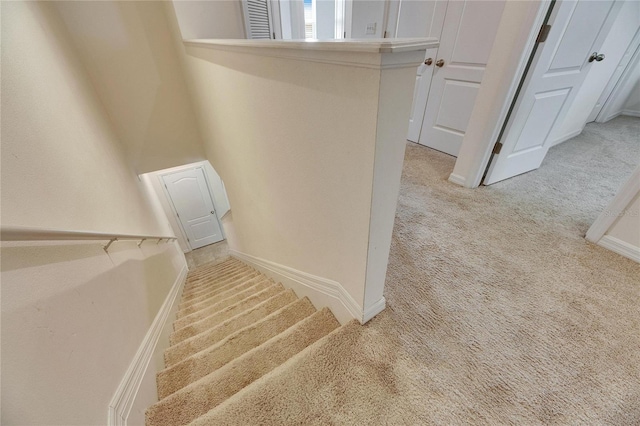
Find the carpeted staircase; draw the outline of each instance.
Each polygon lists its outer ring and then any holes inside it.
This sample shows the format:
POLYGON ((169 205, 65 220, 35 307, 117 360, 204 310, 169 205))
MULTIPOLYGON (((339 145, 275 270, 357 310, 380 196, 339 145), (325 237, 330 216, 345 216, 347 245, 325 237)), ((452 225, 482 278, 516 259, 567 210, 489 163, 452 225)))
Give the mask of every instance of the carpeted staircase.
POLYGON ((339 328, 340 324, 326 307, 318 312, 307 298, 298 299, 294 293, 238 260, 231 258, 221 263, 202 266, 189 273, 170 339, 170 346, 165 353, 165 369, 157 374, 159 401, 146 410, 146 426, 175 426, 188 424, 197 419, 200 424, 217 424, 225 418, 216 418, 216 407, 256 381, 339 328))

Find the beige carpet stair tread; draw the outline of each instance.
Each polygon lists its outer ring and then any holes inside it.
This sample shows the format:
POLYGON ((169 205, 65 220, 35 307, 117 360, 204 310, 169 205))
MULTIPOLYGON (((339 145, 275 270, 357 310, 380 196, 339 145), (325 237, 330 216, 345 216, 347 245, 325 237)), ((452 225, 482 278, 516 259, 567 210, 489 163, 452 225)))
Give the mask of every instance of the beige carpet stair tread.
MULTIPOLYGON (((164 354, 166 368, 175 364, 215 343, 236 331, 258 320, 260 318, 237 316, 211 329, 198 334, 182 341, 168 348, 164 354)), ((265 290, 265 296, 274 295, 283 291, 284 287, 280 284, 272 286, 265 290)))
POLYGON ((312 314, 316 311, 309 299, 305 298, 293 302, 259 321, 240 330, 202 351, 195 354, 175 365, 158 373, 157 380, 159 398, 164 398, 193 382, 209 374, 236 358, 258 346, 312 314))
POLYGON ((248 325, 294 301, 298 298, 292 290, 285 291, 281 285, 275 285, 235 304, 230 306, 219 312, 171 333, 170 338, 170 344, 175 345, 187 339, 210 330, 219 325, 226 322, 242 320, 241 324, 248 325))
POLYGON ((190 318, 190 321, 197 317, 200 319, 211 314, 216 312, 268 287, 273 284, 273 281, 265 278, 247 288, 243 288, 238 291, 232 289, 219 297, 215 296, 201 302, 188 307, 176 313, 177 319, 190 318))
POLYGON ((246 279, 250 276, 255 276, 260 272, 253 270, 249 270, 238 276, 230 279, 227 279, 213 282, 206 286, 202 288, 189 293, 183 293, 181 301, 181 304, 194 300, 214 291, 220 290, 222 288, 227 287, 231 284, 241 282, 246 279))
MULTIPOLYGON (((213 307, 206 309, 184 317, 176 319, 174 323, 174 330, 177 331, 191 324, 193 324, 201 320, 217 313, 223 309, 219 309, 217 310, 213 307)), ((266 280, 273 284, 272 280, 266 280)), ((227 309, 226 306, 224 309, 227 309)))
POLYGON ((240 391, 204 415, 193 421, 189 426, 220 425, 272 425, 295 424, 314 425, 337 424, 385 424, 394 425, 433 424, 424 417, 424 413, 434 411, 428 407, 432 402, 410 397, 419 394, 419 387, 425 384, 412 380, 412 371, 421 367, 397 352, 394 347, 383 337, 354 320, 334 331, 240 391), (362 348, 364 344, 367 350, 353 351, 354 346, 362 348))
POLYGON ((230 258, 230 259, 221 263, 203 265, 193 270, 189 271, 188 279, 193 278, 198 278, 204 276, 213 276, 220 272, 225 271, 243 264, 243 263, 234 258, 230 258))
MULTIPOLYGON (((181 303, 178 307, 179 311, 188 311, 188 310, 201 305, 205 307, 207 302, 212 300, 212 298, 223 299, 231 295, 254 285, 263 280, 269 279, 264 275, 259 273, 255 273, 229 283, 226 285, 206 293, 199 297, 181 303)), ((193 311, 200 309, 194 309, 193 311)))
POLYGON ((192 297, 213 287, 217 287, 233 280, 257 271, 255 269, 247 267, 242 267, 242 268, 234 270, 228 273, 215 278, 203 278, 195 285, 183 291, 183 297, 192 297))
POLYGON ((262 277, 266 276, 256 271, 252 271, 252 272, 229 281, 225 281, 219 285, 211 286, 208 288, 189 296, 183 296, 181 303, 179 305, 180 307, 187 306, 190 304, 196 303, 209 297, 214 294, 216 294, 231 288, 234 286, 259 276, 262 277))
POLYGON ((245 264, 238 263, 229 267, 212 272, 208 272, 204 271, 201 273, 194 272, 190 272, 188 276, 187 281, 185 284, 185 290, 190 290, 206 282, 217 279, 224 276, 249 268, 249 266, 245 264))
POLYGON ((189 287, 184 289, 183 296, 189 296, 210 286, 215 285, 221 282, 250 271, 254 271, 254 269, 245 265, 235 267, 227 271, 222 272, 213 276, 204 276, 193 281, 189 287))
POLYGON ((243 263, 236 258, 232 257, 228 257, 222 261, 218 262, 215 261, 201 265, 189 271, 193 273, 212 272, 225 268, 231 265, 243 263))
POLYGON ((249 384, 275 368, 311 344, 338 328, 339 324, 331 312, 325 308, 304 319, 282 333, 232 361, 212 373, 172 394, 153 405, 146 412, 147 424, 155 426, 175 426, 187 424, 198 417, 204 414, 249 384))

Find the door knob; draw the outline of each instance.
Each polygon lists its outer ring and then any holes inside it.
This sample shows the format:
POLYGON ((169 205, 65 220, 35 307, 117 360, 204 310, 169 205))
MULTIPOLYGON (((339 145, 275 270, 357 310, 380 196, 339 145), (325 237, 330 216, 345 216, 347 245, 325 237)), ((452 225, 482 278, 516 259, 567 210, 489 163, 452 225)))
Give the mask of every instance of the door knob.
POLYGON ((445 64, 444 60, 440 59, 438 60, 437 60, 435 64, 437 67, 441 67, 445 64))
POLYGON ((597 52, 593 52, 590 57, 589 56, 588 62, 592 62, 595 61, 599 62, 605 59, 605 55, 603 54, 598 54, 597 52))
POLYGON ((433 62, 432 58, 427 58, 424 62, 425 65, 430 66, 433 62))

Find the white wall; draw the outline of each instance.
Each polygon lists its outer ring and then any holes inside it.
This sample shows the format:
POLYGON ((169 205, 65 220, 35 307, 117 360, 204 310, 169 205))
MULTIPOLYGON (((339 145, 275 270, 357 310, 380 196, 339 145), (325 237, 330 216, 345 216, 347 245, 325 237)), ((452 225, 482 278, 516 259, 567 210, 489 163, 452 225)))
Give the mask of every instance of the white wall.
POLYGON ((172 1, 183 39, 221 38, 222 39, 245 38, 244 20, 242 9, 242 5, 240 0, 200 0, 196 1, 188 0, 174 0, 172 1))
POLYGON ((280 17, 282 29, 282 39, 305 39, 305 33, 304 10, 304 5, 302 0, 279 0, 280 12, 280 17))
POLYGON ((553 145, 563 142, 581 132, 585 125, 588 118, 609 81, 612 77, 632 40, 640 26, 640 2, 634 1, 626 1, 603 44, 600 51, 606 54, 605 60, 601 62, 594 62, 588 65, 591 68, 568 111, 562 123, 554 129, 551 137, 553 145))
MULTIPOLYGON (((204 160, 202 145, 185 81, 169 32, 163 5, 159 2, 127 2, 107 1, 103 2, 54 2, 54 6, 64 22, 69 39, 76 50, 108 114, 117 136, 124 145, 128 159, 137 173, 141 173, 204 160)), ((221 5, 227 2, 214 2, 221 5)))
POLYGON ((364 69, 358 72, 335 65, 297 62, 295 66, 284 66, 279 59, 188 47, 186 52, 192 78, 199 88, 197 98, 207 153, 213 165, 223 178, 233 210, 232 222, 223 221, 230 248, 312 274, 341 282, 354 298, 362 297, 365 274, 368 234, 368 219, 371 203, 371 179, 377 110, 375 99, 365 96, 379 85, 378 72, 364 69), (308 119, 311 117, 325 117, 322 121, 308 119), (344 74, 340 80, 334 77, 337 72, 344 74))
MULTIPOLYGON (((158 309, 185 263, 183 256, 175 244, 144 245, 139 249, 135 242, 116 242, 107 256, 100 243, 3 243, 1 248, 2 270, 2 424, 105 424, 108 404, 158 309)), ((52 3, 4 2, 2 6, 2 79, 1 83, 2 135, 1 181, 2 224, 119 233, 172 234, 168 222, 129 166, 125 151, 85 70, 52 3)))
POLYGON ((640 253, 640 194, 639 192, 624 210, 620 216, 613 225, 607 232, 606 235, 616 238, 636 248, 640 253))
POLYGON ((638 166, 627 181, 592 225, 586 235, 586 239, 590 241, 640 263, 640 166, 638 166))
POLYGON ((383 27, 385 10, 385 2, 377 0, 353 0, 352 10, 351 31, 351 38, 357 39, 368 38, 382 38, 385 30, 383 27), (375 23, 377 25, 375 34, 366 34, 367 25, 375 23))
POLYGON ((623 114, 635 116, 640 117, 640 68, 636 69, 637 78, 635 84, 630 92, 626 103, 623 108, 623 114))
POLYGON ((417 37, 431 37, 440 38, 446 8, 447 4, 446 0, 391 0, 389 10, 388 37, 410 38, 417 37))
POLYGON ((611 94, 610 99, 606 102, 597 118, 596 122, 605 122, 616 117, 626 111, 632 115, 634 110, 636 101, 638 94, 638 86, 640 83, 640 53, 636 52, 629 65, 629 71, 625 72, 611 94))
MULTIPOLYGON (((380 233, 371 228, 374 163, 377 142, 393 144, 395 140, 404 150, 406 127, 415 73, 414 62, 404 68, 388 70, 405 86, 392 85, 385 80, 381 86, 381 70, 374 67, 351 66, 260 55, 258 49, 247 53, 189 45, 184 47, 183 59, 193 85, 194 99, 208 158, 224 181, 233 211, 222 223, 231 249, 318 277, 339 283, 361 308, 372 300, 364 298, 370 237, 384 233, 375 249, 382 268, 370 268, 371 277, 386 269, 386 237, 390 239, 394 209, 389 219, 386 209, 379 219, 380 233), (380 107, 382 86, 391 111, 380 107), (386 126, 378 123, 386 119, 390 122, 386 126), (401 100, 406 94, 406 109, 401 100)), ((378 177, 387 190, 380 203, 395 208, 396 198, 389 195, 399 183, 402 159, 400 154, 399 165, 380 164, 390 180, 378 177)), ((423 52, 415 52, 410 61, 419 61, 423 52)), ((389 161, 397 161, 395 150, 389 161)), ((382 284, 375 294, 382 296, 382 284)), ((352 52, 342 52, 347 59, 352 52)))
POLYGON ((316 33, 318 39, 335 39, 335 21, 336 17, 335 10, 335 0, 316 0, 316 33))

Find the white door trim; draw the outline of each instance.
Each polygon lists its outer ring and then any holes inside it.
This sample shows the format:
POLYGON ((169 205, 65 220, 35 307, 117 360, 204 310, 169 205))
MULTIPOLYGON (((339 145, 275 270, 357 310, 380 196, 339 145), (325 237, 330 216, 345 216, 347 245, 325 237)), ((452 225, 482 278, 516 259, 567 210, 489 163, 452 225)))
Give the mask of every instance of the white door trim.
POLYGON ((615 196, 611 202, 599 216, 589 229, 586 234, 585 238, 594 243, 598 243, 614 223, 621 216, 637 194, 640 193, 640 167, 638 165, 630 177, 615 196))
POLYGON ((538 0, 530 2, 507 1, 494 44, 478 95, 457 160, 449 181, 458 184, 464 182, 463 186, 473 188, 479 186, 489 161, 495 144, 501 131, 534 47, 541 26, 544 22, 551 3, 549 0, 538 0))

